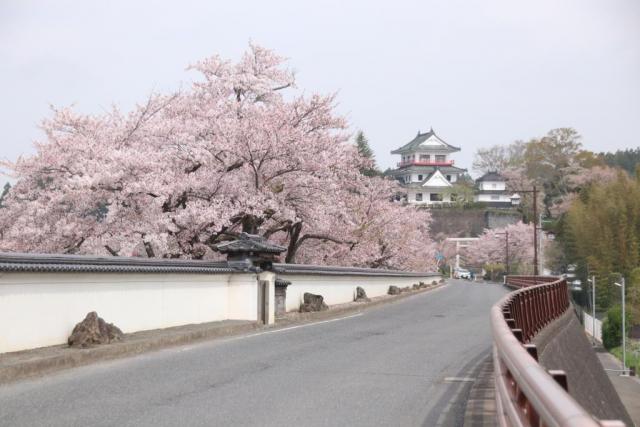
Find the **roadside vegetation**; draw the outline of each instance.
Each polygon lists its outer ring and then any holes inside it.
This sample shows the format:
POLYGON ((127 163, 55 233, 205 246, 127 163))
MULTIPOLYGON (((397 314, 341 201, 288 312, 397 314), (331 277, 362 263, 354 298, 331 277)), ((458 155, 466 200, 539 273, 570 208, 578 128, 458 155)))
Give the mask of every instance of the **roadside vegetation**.
MULTIPOLYGON (((555 274, 572 273, 581 286, 573 292, 574 299, 590 310, 591 288, 586 281, 594 275, 596 280, 596 309, 604 319, 603 332, 605 346, 615 352, 621 341, 621 289, 613 284, 626 279, 626 309, 628 316, 627 331, 640 322, 640 148, 597 153, 583 149, 579 133, 570 127, 551 130, 544 137, 515 142, 507 146, 495 146, 478 150, 473 165, 474 169, 479 172, 497 169, 508 178, 508 189, 514 192, 531 190, 534 185, 539 189, 538 212, 542 212, 542 227, 553 239, 547 240, 543 249, 545 267, 555 274)), ((472 249, 472 253, 485 252, 478 260, 494 271, 505 267, 505 230, 488 230, 472 249)), ((530 193, 523 193, 520 209, 531 236, 533 213, 533 201, 530 193)), ((513 274, 529 273, 533 269, 526 263, 533 257, 525 255, 523 263, 513 263, 509 271, 513 274)))

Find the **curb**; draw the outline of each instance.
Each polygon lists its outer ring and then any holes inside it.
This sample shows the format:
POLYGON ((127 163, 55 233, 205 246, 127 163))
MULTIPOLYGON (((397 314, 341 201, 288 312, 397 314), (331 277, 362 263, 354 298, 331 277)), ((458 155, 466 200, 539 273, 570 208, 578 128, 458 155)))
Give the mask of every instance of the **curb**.
MULTIPOLYGON (((196 331, 178 332, 157 337, 135 340, 136 333, 124 335, 135 338, 131 341, 123 341, 104 346, 99 346, 83 349, 76 349, 68 348, 65 344, 51 348, 59 350, 56 354, 39 357, 34 357, 17 363, 0 366, 0 385, 35 377, 76 367, 84 366, 98 362, 117 359, 186 344, 208 340, 216 338, 250 332, 263 328, 264 326, 255 322, 243 322, 238 324, 208 328, 202 328, 196 331)), ((33 350, 27 350, 26 353, 33 350)))
POLYGON ((196 343, 261 330, 274 330, 291 325, 309 323, 313 321, 329 319, 345 314, 361 312, 369 308, 400 301, 408 297, 447 286, 447 282, 426 288, 408 291, 398 295, 377 297, 368 302, 339 305, 322 312, 300 313, 292 313, 276 320, 277 324, 269 325, 248 321, 233 321, 233 324, 221 325, 217 321, 213 324, 191 325, 195 330, 183 331, 184 327, 178 327, 173 331, 169 330, 158 336, 144 336, 156 331, 143 331, 124 335, 126 340, 103 346, 99 346, 82 349, 73 349, 63 345, 19 352, 26 356, 22 361, 2 365, 2 355, 0 355, 0 385, 6 384, 43 375, 104 361, 114 360, 186 344, 196 343), (38 350, 51 352, 52 354, 38 356, 38 350), (30 352, 35 353, 29 358, 30 352))

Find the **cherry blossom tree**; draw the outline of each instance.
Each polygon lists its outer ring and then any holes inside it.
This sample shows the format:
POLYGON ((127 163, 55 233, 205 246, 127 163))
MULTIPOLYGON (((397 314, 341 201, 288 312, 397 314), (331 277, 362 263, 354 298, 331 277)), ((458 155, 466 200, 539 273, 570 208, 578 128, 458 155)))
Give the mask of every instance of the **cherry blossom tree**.
POLYGON ((509 225, 503 228, 491 229, 487 229, 479 236, 479 240, 474 242, 465 249, 465 258, 472 264, 480 265, 493 264, 504 264, 506 260, 506 232, 509 232, 509 261, 510 269, 512 273, 518 270, 523 273, 526 272, 532 268, 534 252, 533 245, 533 224, 518 223, 509 225))
POLYGON ((53 116, 42 124, 47 139, 36 144, 36 155, 0 164, 17 182, 3 200, 5 208, 0 219, 0 250, 29 252, 82 253, 177 258, 216 258, 211 246, 242 231, 259 234, 287 245, 286 261, 419 269, 434 268, 434 246, 429 236, 429 213, 391 202, 397 184, 380 177, 364 177, 358 171, 371 165, 348 140, 347 122, 335 113, 335 95, 303 94, 297 92, 293 73, 284 66, 284 60, 271 51, 252 44, 237 64, 214 55, 190 67, 203 77, 188 89, 170 94, 154 94, 127 114, 116 108, 100 116, 83 115, 66 108, 53 110, 53 116))

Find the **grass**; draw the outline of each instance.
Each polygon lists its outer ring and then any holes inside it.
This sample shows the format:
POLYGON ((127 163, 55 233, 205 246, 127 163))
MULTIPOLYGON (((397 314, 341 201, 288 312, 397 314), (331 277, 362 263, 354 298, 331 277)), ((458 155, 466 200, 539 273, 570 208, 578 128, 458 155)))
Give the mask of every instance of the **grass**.
MULTIPOLYGON (((631 340, 631 339, 627 341, 626 362, 628 367, 635 367, 636 373, 637 375, 640 374, 640 340, 631 340)), ((622 361, 622 345, 609 350, 616 358, 622 361)))

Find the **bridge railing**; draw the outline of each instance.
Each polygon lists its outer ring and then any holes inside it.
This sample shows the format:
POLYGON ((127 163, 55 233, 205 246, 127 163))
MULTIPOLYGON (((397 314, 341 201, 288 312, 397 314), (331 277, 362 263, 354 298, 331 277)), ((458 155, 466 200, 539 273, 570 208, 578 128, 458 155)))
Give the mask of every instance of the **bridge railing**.
POLYGON ((499 426, 508 426, 619 427, 625 426, 623 422, 597 420, 586 411, 568 392, 567 378, 564 371, 554 370, 548 371, 537 362, 537 347, 529 341, 543 328, 553 320, 564 314, 570 307, 567 284, 563 278, 538 276, 509 276, 504 283, 519 289, 509 294, 491 308, 491 322, 494 340, 493 360, 495 373, 497 414, 499 426))
POLYGON ((513 276, 505 276, 505 285, 512 288, 517 289, 524 287, 532 286, 544 283, 547 283, 555 281, 559 279, 558 277, 550 276, 529 276, 525 275, 513 276))

